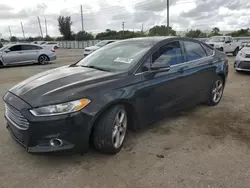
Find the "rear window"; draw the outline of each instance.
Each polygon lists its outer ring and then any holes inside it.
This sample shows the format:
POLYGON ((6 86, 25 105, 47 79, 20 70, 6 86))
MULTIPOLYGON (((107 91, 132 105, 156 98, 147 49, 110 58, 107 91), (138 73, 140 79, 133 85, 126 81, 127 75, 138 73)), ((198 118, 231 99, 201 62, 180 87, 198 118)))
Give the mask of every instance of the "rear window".
POLYGON ((186 50, 185 56, 186 54, 187 61, 191 61, 195 60, 200 59, 207 56, 206 52, 205 51, 201 45, 199 44, 201 43, 190 41, 185 41, 183 42, 186 50))
POLYGON ((209 47, 206 45, 202 44, 202 45, 206 52, 208 56, 212 56, 213 55, 213 51, 215 51, 210 47, 209 47))

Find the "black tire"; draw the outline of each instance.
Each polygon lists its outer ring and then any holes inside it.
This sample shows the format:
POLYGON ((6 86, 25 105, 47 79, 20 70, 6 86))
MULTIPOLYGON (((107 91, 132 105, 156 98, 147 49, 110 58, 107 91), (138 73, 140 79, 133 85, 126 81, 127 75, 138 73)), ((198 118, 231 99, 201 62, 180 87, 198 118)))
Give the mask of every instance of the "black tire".
POLYGON ((54 48, 55 50, 59 48, 60 47, 55 46, 54 48))
POLYGON ((3 67, 4 66, 1 60, 0 61, 0 67, 3 67))
POLYGON ((40 55, 38 59, 38 63, 42 65, 45 65, 49 63, 49 57, 46 55, 40 55))
MULTIPOLYGON (((220 103, 218 102, 220 102, 223 95, 224 89, 224 80, 221 78, 223 77, 217 76, 210 90, 208 99, 207 104, 210 106, 214 106, 218 104, 220 103), (215 91, 214 93, 216 85, 216 84, 220 83, 222 84, 220 97, 215 100, 215 91)), ((218 94, 217 96, 219 96, 218 94)), ((219 90, 218 91, 219 93, 219 90)))
POLYGON ((93 129, 92 140, 93 138, 93 144, 95 148, 101 152, 110 154, 114 154, 118 153, 121 149, 123 145, 125 139, 128 126, 127 123, 128 122, 127 113, 125 107, 122 105, 117 105, 113 107, 108 109, 100 118, 95 125, 93 129), (116 127, 116 117, 119 117, 119 112, 125 112, 125 114, 124 118, 126 118, 126 127, 124 133, 124 137, 121 137, 121 135, 120 131, 116 127), (116 131, 120 135, 119 138, 123 138, 123 139, 115 148, 115 144, 118 139, 116 141, 116 136, 113 136, 118 134, 113 133, 116 131))
POLYGON ((218 49, 223 52, 224 50, 222 46, 221 48, 218 49))
POLYGON ((233 56, 236 56, 238 54, 239 50, 238 46, 234 51, 233 54, 233 56))

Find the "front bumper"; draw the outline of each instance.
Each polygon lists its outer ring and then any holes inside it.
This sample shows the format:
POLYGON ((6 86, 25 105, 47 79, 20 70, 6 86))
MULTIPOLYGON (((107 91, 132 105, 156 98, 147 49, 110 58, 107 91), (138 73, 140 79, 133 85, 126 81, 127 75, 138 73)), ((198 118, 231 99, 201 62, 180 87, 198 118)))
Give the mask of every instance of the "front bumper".
POLYGON ((33 153, 40 153, 55 152, 69 150, 73 150, 77 152, 84 152, 88 150, 89 144, 89 139, 91 128, 92 117, 82 112, 79 112, 65 115, 46 117, 36 117, 29 113, 30 106, 21 99, 11 93, 7 93, 4 97, 5 103, 19 111, 28 121, 29 125, 28 129, 24 130, 18 128, 13 121, 6 117, 7 124, 7 128, 16 141, 24 147, 28 152, 33 153), (62 141, 62 145, 58 146, 54 146, 49 142, 53 139, 59 139, 62 141))
POLYGON ((240 71, 250 71, 250 58, 248 61, 242 60, 243 61, 236 60, 234 64, 234 66, 235 70, 240 71))

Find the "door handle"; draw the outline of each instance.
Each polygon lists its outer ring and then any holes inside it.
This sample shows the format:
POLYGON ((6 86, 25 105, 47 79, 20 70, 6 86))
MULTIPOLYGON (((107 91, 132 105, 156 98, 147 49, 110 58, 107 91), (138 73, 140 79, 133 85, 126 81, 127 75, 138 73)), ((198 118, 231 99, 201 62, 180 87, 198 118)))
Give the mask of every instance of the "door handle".
POLYGON ((178 71, 178 72, 183 73, 186 68, 187 70, 188 66, 183 66, 179 68, 178 71))

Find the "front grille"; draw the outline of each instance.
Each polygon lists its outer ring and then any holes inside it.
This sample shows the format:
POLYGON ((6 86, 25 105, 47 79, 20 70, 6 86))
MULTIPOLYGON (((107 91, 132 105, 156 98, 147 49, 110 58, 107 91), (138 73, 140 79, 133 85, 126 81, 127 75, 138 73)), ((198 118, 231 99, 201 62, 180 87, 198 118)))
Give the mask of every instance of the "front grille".
POLYGON ((20 112, 9 105, 5 104, 5 115, 7 119, 11 123, 17 128, 23 130, 27 130, 29 127, 29 123, 28 121, 20 112))
POLYGON ((244 61, 240 63, 238 67, 242 69, 250 69, 250 61, 244 61))

